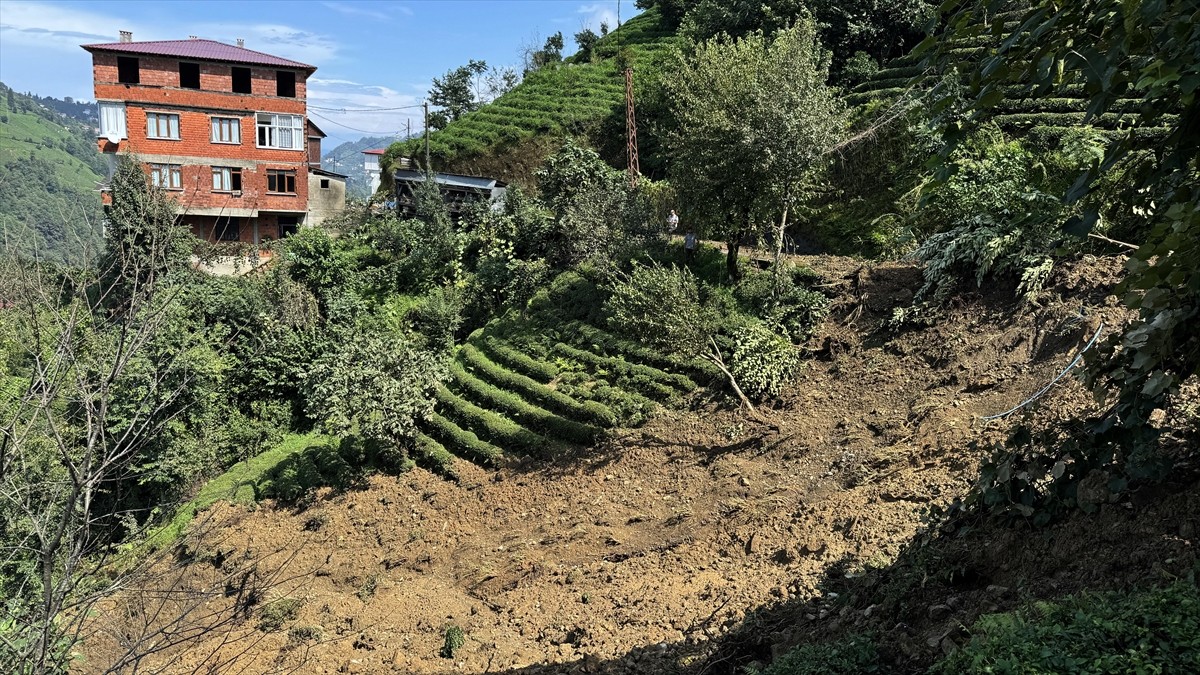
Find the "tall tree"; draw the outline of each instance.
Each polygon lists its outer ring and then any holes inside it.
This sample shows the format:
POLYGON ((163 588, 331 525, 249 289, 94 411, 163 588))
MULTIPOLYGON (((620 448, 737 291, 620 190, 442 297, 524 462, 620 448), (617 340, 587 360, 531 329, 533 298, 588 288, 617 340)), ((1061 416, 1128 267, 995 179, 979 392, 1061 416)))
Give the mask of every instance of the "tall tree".
MULTIPOLYGON (((442 108, 442 116, 436 118, 442 126, 459 118, 463 115, 476 109, 481 105, 476 85, 476 79, 488 71, 486 61, 470 60, 468 64, 449 71, 441 78, 434 78, 433 85, 429 92, 429 101, 432 105, 442 108)), ((431 122, 431 126, 440 127, 431 122)))
POLYGON ((696 45, 692 56, 679 55, 676 76, 667 83, 678 126, 669 140, 672 157, 671 174, 688 220, 706 226, 709 236, 721 237, 727 244, 727 265, 730 276, 737 279, 737 255, 744 237, 756 231, 756 225, 775 222, 786 228, 787 214, 808 197, 807 185, 844 128, 843 107, 834 90, 827 86, 828 54, 818 42, 815 24, 810 19, 778 32, 772 42, 757 32, 737 40, 720 37, 696 45))

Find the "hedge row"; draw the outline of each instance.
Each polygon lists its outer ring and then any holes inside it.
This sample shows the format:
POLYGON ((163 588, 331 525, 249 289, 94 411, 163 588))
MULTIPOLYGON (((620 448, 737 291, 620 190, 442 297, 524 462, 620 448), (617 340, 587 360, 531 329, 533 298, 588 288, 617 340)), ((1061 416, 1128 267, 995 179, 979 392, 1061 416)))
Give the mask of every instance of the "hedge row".
POLYGON ((549 456, 554 448, 551 441, 494 412, 486 410, 464 399, 440 384, 436 392, 436 399, 441 405, 441 413, 461 427, 473 432, 488 442, 505 450, 513 450, 536 456, 549 456))
POLYGON ((616 423, 616 417, 608 407, 592 401, 579 402, 574 399, 547 387, 528 377, 505 369, 494 363, 473 345, 467 343, 462 346, 459 355, 466 365, 473 369, 485 379, 502 388, 516 392, 528 400, 544 407, 549 410, 576 420, 603 427, 613 427, 616 423))
POLYGON ((684 375, 669 373, 654 367, 627 361, 619 357, 603 356, 559 342, 553 348, 556 352, 580 362, 593 370, 602 369, 613 372, 636 387, 638 391, 655 398, 669 398, 678 393, 684 393, 695 390, 697 386, 694 381, 684 375))
POLYGON ((635 360, 668 372, 672 370, 683 370, 694 379, 711 379, 721 375, 716 367, 707 362, 697 359, 684 363, 637 343, 620 338, 589 324, 576 321, 568 324, 567 329, 576 335, 583 342, 582 347, 594 346, 607 352, 622 354, 635 360))
POLYGON ((879 78, 873 78, 861 83, 853 88, 850 92, 858 94, 887 89, 906 89, 913 85, 913 81, 914 77, 903 76, 885 79, 879 78))
POLYGON ((549 438, 558 439, 578 445, 592 445, 602 433, 597 428, 558 416, 544 409, 532 405, 516 394, 496 387, 468 373, 459 362, 453 362, 450 367, 454 390, 479 404, 502 413, 509 418, 549 438))
POLYGON ((445 417, 435 412, 426 422, 429 432, 435 437, 446 447, 459 456, 478 464, 489 467, 499 466, 504 453, 497 447, 478 438, 475 433, 463 429, 445 417))
POLYGON ((451 479, 457 480, 458 476, 454 468, 455 457, 440 443, 424 434, 418 433, 416 439, 415 446, 417 463, 434 472, 451 479))
MULTIPOLYGON (((1057 113, 1048 112, 1044 113, 996 115, 993 119, 1002 129, 1020 129, 1038 126, 1056 126, 1065 127, 1084 124, 1086 114, 1082 112, 1069 112, 1057 113)), ((1105 113, 1086 121, 1092 126, 1109 129, 1128 128, 1137 122, 1137 116, 1125 113, 1105 113)), ((1176 115, 1164 115, 1159 122, 1164 125, 1174 124, 1177 120, 1176 115)))
POLYGON ((504 366, 516 372, 545 383, 549 382, 558 376, 558 368, 552 364, 532 358, 519 350, 492 336, 486 336, 482 342, 487 355, 504 366))

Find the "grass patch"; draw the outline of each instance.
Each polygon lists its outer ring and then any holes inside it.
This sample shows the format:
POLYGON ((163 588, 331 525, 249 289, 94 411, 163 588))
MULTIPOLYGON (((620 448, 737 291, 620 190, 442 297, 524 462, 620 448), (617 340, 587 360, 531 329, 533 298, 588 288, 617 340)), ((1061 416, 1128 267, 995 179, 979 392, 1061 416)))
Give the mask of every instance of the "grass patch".
POLYGON ((261 498, 270 481, 270 476, 279 465, 291 456, 308 448, 326 443, 329 438, 316 434, 287 436, 271 449, 236 465, 204 485, 194 498, 180 506, 172 520, 149 535, 145 544, 151 551, 171 545, 180 538, 198 513, 207 509, 220 500, 235 504, 253 504, 261 498))
POLYGON ((1165 588, 1133 593, 1083 593, 1052 602, 1038 602, 1015 612, 982 616, 972 628, 973 636, 968 643, 931 669, 930 673, 1200 673, 1200 593, 1194 583, 1181 581, 1165 588))

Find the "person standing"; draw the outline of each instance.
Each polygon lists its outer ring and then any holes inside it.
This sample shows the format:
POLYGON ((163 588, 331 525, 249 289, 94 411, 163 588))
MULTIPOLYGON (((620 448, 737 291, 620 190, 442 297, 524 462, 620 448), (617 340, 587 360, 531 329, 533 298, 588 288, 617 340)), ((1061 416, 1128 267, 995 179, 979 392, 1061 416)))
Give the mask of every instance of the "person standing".
POLYGON ((667 218, 668 232, 674 232, 678 227, 679 222, 679 218, 674 209, 673 208, 667 218))
POLYGON ((695 257, 698 241, 698 237, 692 229, 689 229, 684 238, 684 257, 685 263, 691 262, 695 257))

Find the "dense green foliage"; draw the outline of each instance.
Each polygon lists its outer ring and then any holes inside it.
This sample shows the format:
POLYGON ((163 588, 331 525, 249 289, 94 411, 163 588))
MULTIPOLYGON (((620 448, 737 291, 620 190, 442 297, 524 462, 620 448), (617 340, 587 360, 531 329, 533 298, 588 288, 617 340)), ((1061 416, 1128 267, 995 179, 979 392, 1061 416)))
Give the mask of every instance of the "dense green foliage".
POLYGON ((1194 672, 1200 668, 1200 593, 1192 582, 1181 581, 1165 588, 1131 593, 1085 593, 1051 602, 1040 602, 1012 613, 984 615, 972 628, 972 640, 932 669, 933 673, 1093 673, 1194 672))
POLYGON ((671 134, 672 181, 679 195, 682 219, 699 224, 703 233, 726 242, 728 272, 733 279, 738 277, 738 251, 743 239, 761 232, 764 225, 771 223, 781 246, 788 215, 807 200, 816 173, 843 132, 842 105, 834 90, 826 85, 829 57, 818 42, 813 21, 802 21, 767 38, 755 32, 735 41, 720 37, 696 45, 691 56, 680 55, 668 87, 678 125, 671 134))
POLYGON ((101 218, 100 201, 96 188, 108 171, 106 161, 97 151, 92 127, 46 107, 54 99, 38 99, 17 93, 0 83, 0 229, 4 234, 4 247, 27 257, 37 256, 46 261, 79 264, 95 260, 100 251, 101 218))

